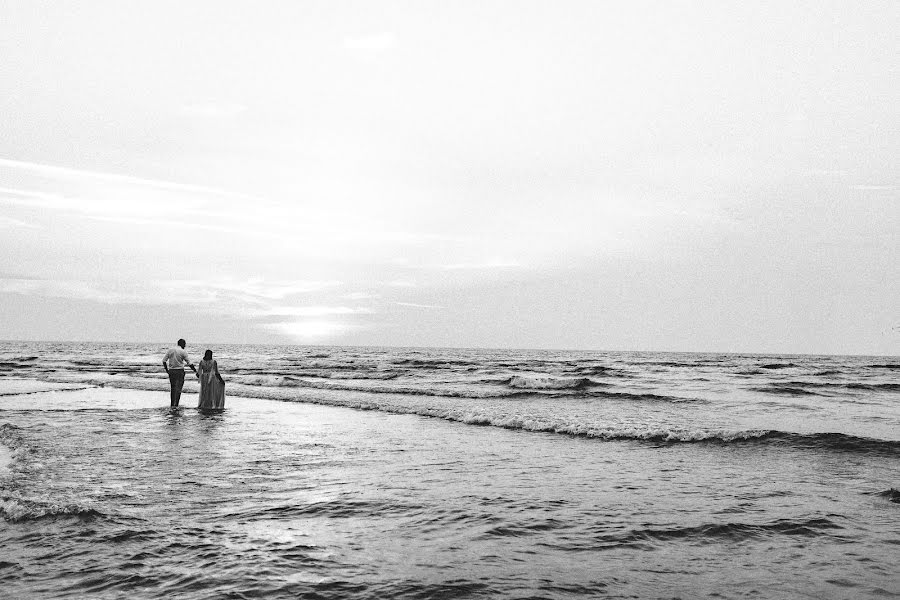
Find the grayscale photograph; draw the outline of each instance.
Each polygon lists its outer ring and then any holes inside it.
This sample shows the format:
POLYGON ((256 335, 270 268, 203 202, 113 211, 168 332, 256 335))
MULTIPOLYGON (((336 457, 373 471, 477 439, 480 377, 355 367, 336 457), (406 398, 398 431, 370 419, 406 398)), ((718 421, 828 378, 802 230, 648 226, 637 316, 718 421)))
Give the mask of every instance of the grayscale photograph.
POLYGON ((274 600, 900 599, 900 4, 895 0, 744 1, 730 0, 0 0, 0 597, 5 599, 274 600))

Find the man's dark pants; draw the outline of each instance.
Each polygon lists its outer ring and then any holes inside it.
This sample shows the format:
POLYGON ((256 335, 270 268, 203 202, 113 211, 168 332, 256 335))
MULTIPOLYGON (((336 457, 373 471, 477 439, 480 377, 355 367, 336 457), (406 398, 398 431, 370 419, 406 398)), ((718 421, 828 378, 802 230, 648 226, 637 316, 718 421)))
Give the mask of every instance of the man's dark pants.
POLYGON ((170 402, 170 407, 178 407, 185 378, 185 373, 183 369, 169 369, 168 372, 171 387, 170 402))

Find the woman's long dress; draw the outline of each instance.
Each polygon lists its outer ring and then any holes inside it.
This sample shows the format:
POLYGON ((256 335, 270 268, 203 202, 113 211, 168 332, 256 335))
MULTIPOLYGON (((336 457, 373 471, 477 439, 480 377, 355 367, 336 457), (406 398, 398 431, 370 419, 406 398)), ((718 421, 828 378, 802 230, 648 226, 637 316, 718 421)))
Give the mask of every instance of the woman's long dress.
POLYGON ((216 360, 201 360, 199 364, 199 369, 198 374, 200 381, 200 392, 198 408, 203 409, 224 409, 224 385, 218 380, 218 372, 216 360))

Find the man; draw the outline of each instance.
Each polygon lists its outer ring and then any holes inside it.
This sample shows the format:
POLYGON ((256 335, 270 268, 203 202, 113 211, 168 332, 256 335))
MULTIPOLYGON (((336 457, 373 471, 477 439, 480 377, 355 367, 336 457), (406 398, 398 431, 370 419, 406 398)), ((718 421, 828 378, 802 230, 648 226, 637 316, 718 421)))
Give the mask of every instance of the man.
POLYGON ((171 389, 170 398, 170 404, 171 408, 178 407, 185 377, 184 366, 186 364, 196 373, 194 365, 190 363, 188 356, 185 350, 186 342, 184 339, 179 339, 177 343, 177 347, 171 348, 165 355, 163 361, 163 365, 169 377, 171 389))

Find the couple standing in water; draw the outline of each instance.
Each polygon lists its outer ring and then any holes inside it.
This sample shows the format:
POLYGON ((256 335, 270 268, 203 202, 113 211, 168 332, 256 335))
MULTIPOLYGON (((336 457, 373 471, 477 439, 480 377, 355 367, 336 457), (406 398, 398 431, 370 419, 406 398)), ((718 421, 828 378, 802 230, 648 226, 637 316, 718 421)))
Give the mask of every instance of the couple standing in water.
POLYGON ((186 365, 195 373, 200 381, 200 391, 198 408, 211 410, 218 409, 224 409, 224 389, 225 383, 218 370, 217 362, 212 358, 213 354, 208 348, 199 364, 199 372, 192 364, 185 349, 187 342, 183 339, 179 339, 176 346, 167 351, 162 362, 169 377, 171 390, 170 395, 170 408, 178 407, 184 383, 186 365))

